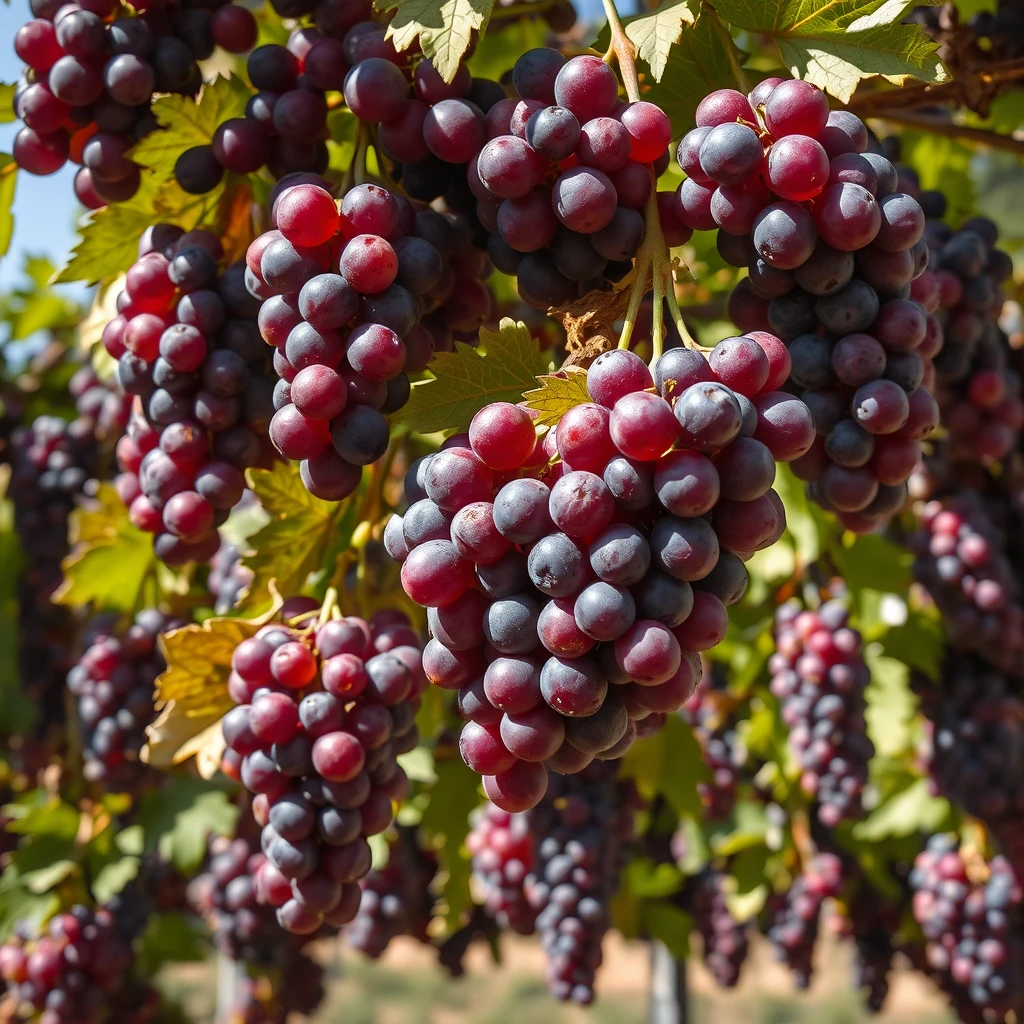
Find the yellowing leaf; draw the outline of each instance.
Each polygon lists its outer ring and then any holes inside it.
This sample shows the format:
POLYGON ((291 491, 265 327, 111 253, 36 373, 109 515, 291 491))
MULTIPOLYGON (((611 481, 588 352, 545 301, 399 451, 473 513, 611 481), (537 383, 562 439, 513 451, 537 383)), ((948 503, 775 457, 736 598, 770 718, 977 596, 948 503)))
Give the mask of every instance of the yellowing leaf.
MULTIPOLYGON (((661 106, 672 122, 674 139, 693 127, 696 108, 701 99, 709 92, 719 88, 736 87, 725 41, 708 17, 699 17, 692 27, 684 28, 660 79, 644 93, 643 98, 661 106)), ((730 41, 732 52, 737 62, 742 63, 743 55, 730 41)))
POLYGON ((587 371, 578 366, 570 366, 563 371, 539 377, 540 387, 526 392, 523 396, 529 409, 537 411, 540 415, 534 422, 540 426, 554 426, 570 408, 593 401, 587 389, 587 371))
POLYGON ((254 469, 247 470, 247 480, 271 520, 250 539, 252 549, 242 562, 255 573, 246 604, 257 606, 268 598, 270 581, 276 580, 278 589, 287 596, 299 594, 310 573, 319 569, 331 543, 344 503, 331 503, 315 497, 307 491, 294 464, 279 461, 270 470, 254 469))
POLYGON ((429 58, 444 80, 450 83, 454 78, 462 58, 469 48, 474 31, 483 34, 495 0, 396 0, 375 0, 378 10, 396 12, 386 32, 398 51, 406 50, 418 39, 424 55, 429 58))
POLYGON ((15 196, 17 180, 17 167, 12 156, 5 154, 0 154, 0 257, 8 252, 13 233, 14 223, 12 209, 15 196))
POLYGON ((931 82, 944 81, 948 75, 936 53, 938 45, 930 40, 920 26, 899 23, 907 4, 902 0, 737 0, 716 0, 715 7, 719 14, 734 26, 775 38, 783 61, 791 73, 816 85, 846 103, 862 79, 879 76, 899 86, 910 78, 931 82))
POLYGON ((676 0, 662 6, 652 13, 629 21, 625 26, 625 33, 636 46, 638 56, 648 63, 655 81, 660 81, 664 73, 671 48, 680 41, 684 25, 694 25, 695 17, 688 0, 676 0))
POLYGON ((504 317, 496 333, 483 328, 480 332, 481 350, 457 342, 454 353, 436 353, 428 368, 434 377, 414 384, 409 402, 394 417, 392 422, 403 424, 411 430, 428 433, 444 430, 465 430, 476 412, 491 402, 519 402, 525 390, 535 387, 537 376, 549 370, 548 360, 525 325, 504 317))
POLYGON ((197 100, 190 97, 174 95, 161 96, 152 102, 152 113, 162 130, 152 132, 134 146, 129 155, 139 165, 157 172, 163 178, 170 178, 177 160, 183 152, 196 146, 209 145, 219 124, 230 118, 244 116, 246 104, 251 93, 241 79, 236 77, 220 77, 204 85, 197 100))
POLYGON ((143 585, 155 567, 151 535, 140 531, 129 522, 127 510, 110 482, 99 485, 95 499, 86 506, 72 511, 69 524, 69 540, 73 549, 62 565, 64 580, 52 599, 56 603, 73 606, 93 603, 100 607, 129 612, 136 608, 143 585))
POLYGON ((195 756, 198 770, 205 779, 216 772, 225 745, 220 730, 220 718, 235 705, 227 690, 233 652, 240 642, 252 636, 279 606, 279 600, 269 613, 259 619, 212 618, 199 625, 191 624, 163 635, 160 644, 168 667, 156 680, 158 718, 146 729, 148 741, 141 754, 142 760, 158 768, 167 768, 195 756))
POLYGON ((17 119, 14 109, 14 97, 16 85, 9 83, 0 83, 0 123, 10 123, 17 119))

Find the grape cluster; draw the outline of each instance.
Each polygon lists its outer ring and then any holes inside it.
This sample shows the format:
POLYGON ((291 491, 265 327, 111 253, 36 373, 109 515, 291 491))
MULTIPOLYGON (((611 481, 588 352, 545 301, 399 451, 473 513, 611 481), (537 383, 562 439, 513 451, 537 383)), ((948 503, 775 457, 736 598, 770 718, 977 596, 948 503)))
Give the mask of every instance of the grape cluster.
POLYGON ((677 158, 687 176, 677 193, 682 220, 692 229, 718 229, 718 248, 726 262, 749 271, 730 299, 730 316, 742 330, 771 330, 786 341, 792 358, 791 379, 813 412, 818 436, 813 449, 793 466, 814 498, 857 532, 873 529, 906 503, 906 482, 920 454, 920 442, 937 424, 937 406, 930 392, 930 359, 942 348, 942 331, 910 295, 911 282, 926 268, 925 214, 914 197, 900 191, 896 170, 887 158, 867 151, 869 134, 860 119, 846 111, 829 111, 826 95, 808 82, 768 78, 747 95, 720 89, 701 100, 694 128, 680 141, 677 158))
POLYGON ((1015 571, 1007 555, 1006 536, 995 517, 1000 506, 986 503, 975 491, 963 491, 925 503, 920 510, 920 528, 908 538, 908 545, 915 555, 914 574, 942 613, 949 642, 959 650, 974 651, 1004 671, 1019 675, 1024 671, 1024 612, 1015 571))
POLYGON ((724 988, 733 988, 738 984, 740 973, 749 951, 749 943, 746 924, 736 920, 729 909, 724 886, 728 874, 708 866, 688 883, 684 891, 685 906, 692 915, 703 942, 703 962, 717 983, 724 988))
POLYGON ((403 798, 408 782, 395 757, 415 747, 418 737, 414 718, 426 680, 421 673, 419 640, 401 611, 378 613, 370 623, 351 617, 317 622, 315 601, 299 598, 284 603, 280 621, 266 624, 234 650, 229 692, 238 705, 224 716, 222 727, 227 749, 221 766, 255 795, 253 813, 262 830, 261 846, 267 860, 255 877, 260 902, 276 907, 278 922, 288 931, 308 935, 325 923, 338 926, 352 920, 358 905, 359 888, 354 883, 370 869, 371 854, 366 837, 384 831, 392 821, 392 802, 403 798))
POLYGON ((1020 1012, 1024 1004, 1024 943, 1021 938, 1021 911, 1022 889, 1018 878, 1004 857, 996 857, 986 863, 978 854, 972 859, 959 850, 954 835, 931 836, 925 850, 918 854, 909 880, 913 893, 913 913, 926 938, 926 963, 949 997, 959 1017, 966 1024, 1003 1020, 1010 1011, 1020 1012))
POLYGON ((691 726, 701 749, 703 760, 711 775, 710 781, 698 781, 697 786, 705 818, 711 821, 721 821, 729 816, 735 803, 740 772, 746 760, 746 752, 737 732, 732 699, 724 692, 726 688, 722 667, 705 662, 703 676, 693 696, 679 712, 691 726))
POLYGON ((638 802, 631 784, 617 781, 615 762, 598 762, 571 776, 552 775, 544 799, 528 815, 530 832, 536 837, 533 867, 524 883, 524 892, 536 915, 536 926, 547 961, 546 978, 554 997, 587 1006, 593 1001, 595 974, 602 961, 601 942, 609 926, 609 903, 617 886, 620 871, 634 836, 634 814, 638 802))
POLYGON ((775 947, 777 956, 793 973, 798 988, 805 989, 810 985, 813 953, 819 930, 819 919, 822 905, 826 899, 838 896, 842 882, 842 861, 833 854, 817 853, 804 867, 785 896, 769 927, 768 936, 775 947))
POLYGON ((209 841, 208 858, 203 871, 189 883, 187 894, 190 907, 208 924, 216 949, 230 960, 245 962, 247 975, 236 994, 238 1002, 231 1019, 250 1024, 283 1024, 290 1012, 312 1014, 324 998, 323 969, 302 950, 307 938, 282 933, 272 910, 258 902, 255 879, 266 859, 254 844, 242 836, 233 839, 217 836, 209 841))
POLYGON ((283 456, 301 461, 300 474, 310 493, 328 500, 340 500, 356 489, 363 467, 384 455, 390 437, 386 414, 401 408, 411 389, 406 371, 423 370, 434 351, 452 348, 451 329, 476 329, 490 308, 490 292, 476 278, 486 273, 486 260, 462 249, 469 239, 460 237, 463 220, 427 209, 417 211, 408 201, 377 185, 365 184, 349 189, 339 205, 325 187, 309 182, 289 185, 286 179, 271 206, 275 229, 260 236, 248 249, 247 283, 251 293, 263 300, 259 313, 259 331, 274 351, 273 362, 279 379, 274 394, 275 413, 270 424, 270 438, 283 456), (462 322, 452 310, 474 287, 485 296, 479 317, 462 322))
POLYGON ((948 652, 942 663, 941 685, 918 675, 911 676, 930 726, 930 771, 940 792, 970 815, 986 823, 1015 867, 1024 867, 1024 796, 1015 782, 1017 767, 1024 762, 1024 708, 1019 691, 1019 685, 976 655, 948 652))
MULTIPOLYGON (((937 381, 936 394, 946 435, 936 445, 939 457, 953 464, 983 462, 986 466, 1006 458, 1018 445, 1024 422, 1024 400, 1021 393, 1020 357, 998 325, 1003 303, 1002 285, 1012 276, 1013 265, 1008 253, 995 247, 999 235, 995 223, 979 216, 968 221, 956 233, 940 221, 929 221, 925 237, 931 247, 930 268, 912 284, 912 296, 939 319, 945 336, 945 345, 934 361, 937 381)), ((922 193, 922 198, 931 208, 927 211, 940 213, 945 204, 942 194, 922 193)))
POLYGON ((238 604, 242 595, 252 583, 253 575, 252 570, 240 563, 241 553, 233 544, 223 543, 210 561, 210 569, 207 579, 207 586, 213 599, 214 612, 218 615, 228 615, 238 604))
POLYGON ((104 441, 117 439, 127 426, 131 409, 131 398, 120 390, 114 381, 108 382, 100 379, 91 365, 86 364, 75 371, 68 383, 68 391, 74 399, 77 413, 93 421, 95 436, 104 441))
POLYGON ((166 665, 156 645, 159 635, 183 624, 154 609, 141 611, 125 632, 101 625, 93 630, 84 653, 66 677, 68 690, 77 700, 78 717, 82 730, 83 775, 91 781, 103 781, 110 792, 131 787, 143 769, 137 757, 146 740, 145 730, 153 718, 154 681, 166 665))
POLYGON ((536 913, 527 901, 524 891, 524 882, 533 866, 533 842, 527 817, 524 813, 512 814, 489 802, 471 814, 471 828, 465 844, 472 857, 472 879, 479 901, 501 928, 527 935, 533 932, 536 913))
POLYGON ((74 183, 76 197, 89 209, 132 198, 140 184, 140 171, 129 155, 132 145, 159 127, 149 108, 154 92, 195 96, 203 82, 198 62, 211 56, 218 45, 232 53, 246 52, 256 40, 256 22, 250 10, 225 1, 185 0, 141 5, 134 17, 113 0, 87 0, 65 3, 60 0, 31 0, 33 19, 19 29, 13 46, 27 68, 13 95, 15 115, 25 124, 14 140, 14 157, 19 166, 35 175, 51 175, 70 159, 81 166, 74 183))
POLYGON ((118 378, 124 391, 135 398, 127 432, 116 445, 120 475, 115 482, 133 525, 154 535, 154 551, 168 565, 208 561, 221 545, 217 529, 244 493, 244 468, 268 461, 271 453, 263 435, 273 412, 269 362, 255 319, 260 304, 246 292, 242 263, 218 270, 223 251, 220 242, 207 231, 186 232, 163 223, 147 230, 139 241, 139 258, 127 273, 123 291, 118 295, 118 314, 105 326, 102 338, 107 352, 118 360, 118 378))
POLYGON ((15 527, 24 563, 18 583, 19 620, 18 655, 22 683, 30 699, 40 710, 43 722, 64 721, 63 683, 76 658, 73 619, 67 609, 50 601, 62 580, 61 561, 68 553, 67 519, 96 471, 98 459, 94 419, 81 415, 70 423, 48 414, 12 431, 9 452, 13 469, 7 494, 13 502, 15 527))
POLYGON ((878 898, 877 894, 867 891, 863 890, 847 902, 844 918, 844 933, 853 940, 853 986, 863 994, 867 1009, 872 1013, 880 1012, 888 993, 895 952, 895 937, 900 928, 900 903, 878 898))
POLYGON ((785 349, 776 338, 725 340, 708 357, 686 348, 669 350, 652 373, 637 355, 620 349, 600 356, 587 372, 591 402, 570 409, 540 443, 525 409, 505 403, 490 404, 475 415, 468 434, 449 438, 439 452, 414 464, 406 478, 407 512, 388 522, 384 542, 401 565, 405 593, 427 609, 431 639, 424 651, 424 671, 434 684, 459 691, 463 757, 482 776, 490 799, 508 811, 526 810, 544 796, 547 767, 563 772, 578 771, 594 758, 618 758, 634 741, 637 720, 678 709, 690 697, 702 671, 698 652, 719 644, 727 629, 727 605, 739 600, 747 584, 743 558, 777 540, 785 529, 784 508, 772 488, 776 462, 805 452, 814 430, 803 403, 775 390, 785 377, 785 349))
POLYGON ((395 841, 390 844, 388 863, 382 867, 371 870, 359 883, 361 897, 357 914, 342 931, 348 945, 373 959, 378 959, 397 936, 408 936, 429 944, 428 927, 432 918, 435 899, 431 887, 439 867, 434 852, 424 849, 418 842, 415 828, 400 827, 395 841))
POLYGON ((798 600, 790 600, 777 609, 775 625, 775 651, 769 663, 772 674, 771 691, 782 703, 782 717, 789 729, 789 745, 800 767, 802 789, 817 800, 817 817, 827 828, 862 815, 861 800, 874 747, 866 732, 864 691, 871 678, 861 652, 862 636, 847 625, 848 611, 842 600, 827 600, 814 611, 804 609, 798 600))
POLYGON ((136 915, 116 913, 112 906, 93 909, 78 905, 53 917, 41 933, 25 923, 17 925, 13 936, 0 947, 0 974, 20 1018, 36 1016, 40 1024, 101 1024, 112 1020, 126 1024, 149 1024, 163 1019, 158 991, 134 974, 135 955, 132 944, 138 932, 136 915))

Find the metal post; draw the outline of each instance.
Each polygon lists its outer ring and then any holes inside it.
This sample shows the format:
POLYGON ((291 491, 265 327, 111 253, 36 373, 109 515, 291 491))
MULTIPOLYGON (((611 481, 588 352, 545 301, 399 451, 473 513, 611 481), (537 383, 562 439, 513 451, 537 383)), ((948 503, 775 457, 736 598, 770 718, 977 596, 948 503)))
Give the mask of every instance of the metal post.
POLYGON ((217 953, 217 975, 215 1020, 216 1024, 229 1024, 238 1006, 241 988, 245 975, 245 963, 233 960, 222 953, 217 953))
POLYGON ((687 993, 686 960, 677 960, 662 942, 652 941, 650 945, 650 997, 648 1024, 689 1024, 690 1019, 687 993))

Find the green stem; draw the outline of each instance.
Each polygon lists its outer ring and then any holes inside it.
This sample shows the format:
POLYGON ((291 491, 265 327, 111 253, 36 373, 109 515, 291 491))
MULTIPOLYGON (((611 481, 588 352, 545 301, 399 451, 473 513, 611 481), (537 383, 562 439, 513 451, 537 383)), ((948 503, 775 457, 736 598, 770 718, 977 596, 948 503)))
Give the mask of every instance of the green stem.
POLYGON ((700 351, 705 349, 694 339, 686 327, 681 312, 673 287, 669 287, 666 294, 673 321, 685 347, 700 351))
POLYGON ((702 7, 702 15, 709 18, 722 40, 725 49, 728 62, 739 91, 745 94, 750 91, 750 86, 746 76, 736 57, 736 47, 730 32, 713 7, 705 3, 702 7))
MULTIPOLYGON (((665 289, 661 273, 656 269, 652 276, 653 292, 652 331, 652 362, 656 363, 663 351, 664 329, 664 311, 663 306, 665 289)), ((668 285, 671 287, 671 277, 668 285)))

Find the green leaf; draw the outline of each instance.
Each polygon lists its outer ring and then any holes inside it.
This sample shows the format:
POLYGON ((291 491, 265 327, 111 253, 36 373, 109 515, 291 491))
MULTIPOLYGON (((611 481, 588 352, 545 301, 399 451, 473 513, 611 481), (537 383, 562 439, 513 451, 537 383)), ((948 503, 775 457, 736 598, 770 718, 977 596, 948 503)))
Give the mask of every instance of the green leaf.
POLYGON ((784 64, 794 76, 810 81, 843 102, 848 102, 861 79, 880 76, 899 86, 911 78, 931 82, 944 81, 948 76, 936 52, 937 48, 920 26, 899 23, 910 0, 723 0, 716 0, 715 8, 731 25, 775 39, 784 64))
POLYGON ((94 604, 102 608, 131 612, 138 607, 143 586, 155 567, 151 536, 133 526, 128 519, 128 511, 110 483, 102 483, 90 503, 73 511, 70 516, 69 535, 72 551, 62 564, 65 579, 52 599, 57 603, 70 606, 94 604))
POLYGON ((625 870, 625 881, 631 893, 639 897, 652 898, 663 898, 678 892, 684 882, 681 873, 674 864, 664 863, 659 864, 647 857, 637 857, 630 861, 625 870))
POLYGON ((848 543, 833 545, 830 553, 837 569, 851 590, 869 589, 901 595, 906 595, 910 589, 913 555, 877 534, 871 534, 853 537, 847 533, 848 543))
POLYGON ((441 895, 446 905, 446 921, 449 930, 454 930, 461 914, 471 903, 469 887, 470 862, 463 844, 469 830, 469 814, 480 802, 478 787, 479 777, 467 767, 457 752, 451 751, 448 756, 438 759, 435 766, 437 781, 431 792, 431 798, 422 816, 421 827, 431 840, 430 846, 436 849, 440 868, 447 874, 441 895))
POLYGON ((865 660, 870 671, 871 680, 865 692, 867 706, 865 711, 868 733, 879 755, 894 757, 911 749, 913 734, 912 729, 918 705, 918 701, 909 684, 909 668, 900 661, 874 653, 870 646, 865 652, 865 660))
POLYGON ((0 154, 0 256, 6 255, 9 250, 14 228, 13 207, 16 190, 18 168, 10 154, 0 154))
POLYGON ((626 34, 636 47, 638 56, 648 63, 655 81, 660 82, 664 74, 672 47, 680 41, 685 26, 695 24, 695 15, 688 0, 671 0, 652 13, 628 20, 625 25, 626 34))
POLYGON ((527 408, 535 411, 539 414, 535 421, 536 426, 555 426, 569 409, 592 401, 587 386, 587 371, 581 367, 570 366, 551 374, 545 374, 537 378, 541 386, 525 392, 523 396, 527 408))
POLYGON ((670 716, 658 732, 636 743, 622 760, 622 776, 633 778, 641 794, 650 800, 660 792, 680 815, 689 814, 699 817, 702 810, 696 784, 710 777, 699 745, 689 725, 677 716, 670 716))
MULTIPOLYGON (((489 24, 486 34, 479 39, 471 55, 465 63, 474 77, 500 81, 503 75, 512 68, 518 56, 528 50, 546 45, 549 30, 542 18, 530 17, 515 17, 501 24, 496 19, 489 24)), ((499 7, 499 17, 503 9, 499 7)))
POLYGON ((59 909, 60 899, 56 893, 35 894, 25 887, 15 871, 7 870, 0 877, 0 941, 6 940, 19 922, 25 922, 32 932, 59 909))
POLYGON ((3 812, 13 819, 7 825, 7 831, 16 834, 37 837, 48 837, 70 843, 77 834, 81 819, 79 811, 71 805, 57 798, 48 798, 39 790, 39 795, 45 799, 32 805, 20 803, 7 806, 3 812))
POLYGON ((748 847, 737 854, 729 863, 729 871, 736 884, 736 895, 745 895, 756 891, 762 884, 765 878, 768 859, 771 855, 767 845, 760 844, 748 847))
POLYGON ((152 172, 162 180, 172 179, 175 163, 183 152, 194 147, 211 144, 218 125, 231 118, 243 116, 251 92, 240 77, 219 77, 204 85, 197 100, 190 96, 168 95, 162 96, 152 101, 151 112, 162 130, 151 132, 133 147, 129 155, 134 162, 152 172))
POLYGON ((778 464, 774 486, 775 490, 783 501, 786 511, 787 534, 792 542, 800 565, 807 566, 817 560, 829 530, 828 522, 819 506, 807 499, 805 484, 797 478, 788 465, 778 464))
POLYGON ((879 639, 885 654, 924 674, 933 681, 939 681, 944 647, 944 635, 940 613, 935 607, 926 605, 921 607, 912 607, 908 609, 906 621, 899 625, 890 627, 879 639))
MULTIPOLYGON (((14 530, 14 511, 12 502, 0 497, 0 723, 5 734, 16 734, 28 732, 35 720, 38 710, 21 689, 20 670, 18 655, 19 629, 19 602, 17 585, 22 563, 21 542, 14 530)), ((0 492, 4 491, 9 473, 9 469, 0 472, 0 492)))
POLYGON ((0 83, 0 124, 11 123, 17 119, 14 109, 14 96, 16 88, 16 84, 4 83, 0 83))
POLYGON ((412 750, 398 756, 397 761, 411 781, 432 785, 436 783, 437 779, 433 756, 430 750, 424 746, 418 746, 412 750))
MULTIPOLYGON (((642 98, 659 105, 671 119, 674 139, 693 127, 696 108, 702 98, 712 90, 736 86, 725 39, 716 30, 710 18, 701 16, 691 28, 684 28, 678 44, 674 49, 660 80, 646 91, 642 98)), ((742 63, 743 55, 730 40, 729 45, 737 62, 742 63)))
POLYGON ((951 813, 947 799, 931 795, 929 782, 925 779, 918 779, 907 788, 875 809, 867 818, 853 826, 852 833, 855 839, 866 842, 876 842, 892 837, 901 837, 920 832, 930 835, 941 829, 951 813))
POLYGON ((105 902, 115 895, 123 891, 127 884, 137 877, 141 863, 138 857, 132 856, 124 856, 104 864, 94 875, 91 888, 94 896, 98 902, 105 902))
POLYGON ((147 920, 145 929, 141 937, 137 955, 138 970, 144 976, 151 976, 168 962, 201 962, 209 955, 203 927, 195 918, 176 912, 165 912, 151 915, 147 920))
POLYGON ((463 57, 470 47, 474 32, 483 35, 495 0, 376 0, 375 5, 381 11, 396 11, 386 33, 398 51, 405 51, 418 39, 423 52, 446 82, 452 82, 463 57))
POLYGON ((251 551, 243 558, 243 565, 252 570, 254 577, 246 604, 255 608, 269 600, 269 583, 276 579, 279 592, 288 595, 300 594, 310 574, 320 569, 333 540, 339 519, 351 502, 332 503, 313 496, 302 482, 297 464, 278 461, 269 470, 251 469, 247 471, 247 481, 271 520, 249 539, 251 551))
POLYGON ((144 797, 139 806, 138 823, 143 827, 146 850, 157 849, 185 875, 191 875, 205 859, 208 835, 233 836, 240 811, 223 791, 197 779, 176 777, 171 785, 144 797))
POLYGON ((489 403, 502 401, 516 403, 521 401, 524 392, 536 386, 537 378, 549 369, 548 360, 525 324, 502 318, 497 333, 481 327, 479 349, 457 342, 455 353, 437 353, 428 367, 434 378, 414 383, 409 401, 393 418, 392 422, 422 433, 466 430, 474 414, 489 403))
POLYGON ((764 845, 771 825, 764 807, 744 800, 737 804, 734 817, 734 827, 726 834, 715 839, 712 844, 715 853, 725 857, 753 847, 764 845))
POLYGON ((676 959, 685 960, 689 954, 689 933, 693 926, 693 920, 689 915, 673 903, 662 900, 644 902, 641 907, 641 921, 644 930, 649 937, 663 943, 676 959))

